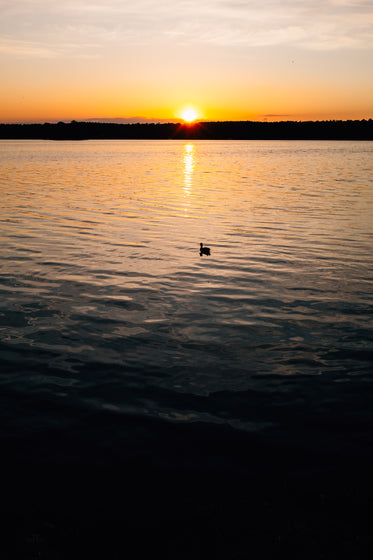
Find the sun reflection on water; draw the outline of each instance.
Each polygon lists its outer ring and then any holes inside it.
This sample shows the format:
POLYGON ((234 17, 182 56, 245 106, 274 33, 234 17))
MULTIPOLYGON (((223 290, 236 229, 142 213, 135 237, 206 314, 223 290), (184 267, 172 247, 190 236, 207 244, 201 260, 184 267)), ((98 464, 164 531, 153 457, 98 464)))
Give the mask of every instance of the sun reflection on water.
POLYGON ((184 184, 184 212, 186 216, 191 203, 190 200, 190 196, 192 192, 193 180, 193 176, 195 165, 195 144, 189 143, 184 145, 183 162, 184 184))
POLYGON ((195 167, 195 148, 194 144, 187 143, 184 147, 184 159, 183 157, 184 165, 184 192, 186 196, 190 195, 192 187, 194 167, 195 167))

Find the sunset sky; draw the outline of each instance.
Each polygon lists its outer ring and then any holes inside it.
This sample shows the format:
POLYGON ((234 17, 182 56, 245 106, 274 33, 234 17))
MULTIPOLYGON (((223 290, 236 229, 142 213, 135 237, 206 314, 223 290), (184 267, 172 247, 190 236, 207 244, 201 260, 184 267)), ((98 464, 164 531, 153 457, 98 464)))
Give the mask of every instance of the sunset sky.
POLYGON ((350 119, 373 118, 373 0, 0 0, 0 122, 27 122, 69 120, 134 118, 173 120, 180 117, 185 106, 193 107, 199 119, 218 120, 271 120, 350 119))

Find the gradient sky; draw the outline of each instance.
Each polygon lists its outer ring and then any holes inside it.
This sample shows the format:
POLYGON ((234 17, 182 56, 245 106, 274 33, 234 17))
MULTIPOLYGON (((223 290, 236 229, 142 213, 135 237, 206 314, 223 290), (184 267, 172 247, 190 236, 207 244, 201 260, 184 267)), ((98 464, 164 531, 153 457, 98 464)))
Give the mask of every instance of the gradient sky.
POLYGON ((99 118, 139 117, 171 120, 179 116, 185 105, 194 105, 200 117, 212 120, 265 120, 352 119, 373 118, 373 0, 0 0, 0 122, 25 122, 99 118))

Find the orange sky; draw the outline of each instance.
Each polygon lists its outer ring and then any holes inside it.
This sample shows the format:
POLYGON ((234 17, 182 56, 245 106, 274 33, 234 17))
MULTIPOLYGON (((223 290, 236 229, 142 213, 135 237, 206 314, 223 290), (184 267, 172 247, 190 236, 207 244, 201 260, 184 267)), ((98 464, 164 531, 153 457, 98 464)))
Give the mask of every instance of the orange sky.
POLYGON ((285 120, 373 118, 373 6, 371 0, 254 0, 247 2, 176 0, 172 3, 165 0, 135 0, 131 3, 120 0, 65 0, 0 0, 2 14, 0 26, 0 65, 1 69, 0 122, 17 122, 125 118, 136 117, 172 120, 180 117, 183 107, 194 106, 199 118, 211 120, 285 120))

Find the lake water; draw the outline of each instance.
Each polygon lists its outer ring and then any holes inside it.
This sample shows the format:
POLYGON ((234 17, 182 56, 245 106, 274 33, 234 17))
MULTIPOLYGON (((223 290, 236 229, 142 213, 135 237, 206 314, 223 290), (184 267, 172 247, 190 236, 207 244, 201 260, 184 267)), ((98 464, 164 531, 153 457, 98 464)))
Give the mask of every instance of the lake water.
MULTIPOLYGON (((207 433, 254 434, 257 439, 299 449, 362 456, 371 453, 373 325, 373 143, 313 141, 100 141, 62 142, 21 140, 0 142, 1 236, 0 308, 1 394, 1 438, 13 460, 36 462, 56 460, 68 464, 83 463, 91 451, 96 462, 144 459, 192 464, 203 459, 212 470, 225 452, 201 451, 186 458, 182 451, 182 426, 193 425, 207 433), (154 441, 154 425, 162 428, 162 454, 154 441), (211 248, 211 256, 199 256, 200 241, 211 248)), ((225 468, 236 468, 225 455, 225 468)))

